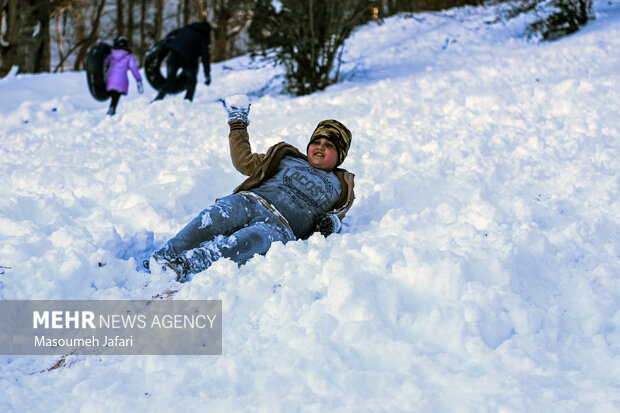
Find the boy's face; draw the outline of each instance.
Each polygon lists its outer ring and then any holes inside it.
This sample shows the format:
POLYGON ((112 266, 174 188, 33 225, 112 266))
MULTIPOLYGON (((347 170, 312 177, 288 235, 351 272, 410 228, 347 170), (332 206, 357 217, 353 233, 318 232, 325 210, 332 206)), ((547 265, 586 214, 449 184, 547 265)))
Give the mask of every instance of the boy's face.
POLYGON ((335 145, 329 140, 323 137, 320 137, 313 140, 308 147, 307 158, 308 156, 308 163, 315 168, 326 171, 331 171, 336 166, 338 159, 338 154, 335 145))

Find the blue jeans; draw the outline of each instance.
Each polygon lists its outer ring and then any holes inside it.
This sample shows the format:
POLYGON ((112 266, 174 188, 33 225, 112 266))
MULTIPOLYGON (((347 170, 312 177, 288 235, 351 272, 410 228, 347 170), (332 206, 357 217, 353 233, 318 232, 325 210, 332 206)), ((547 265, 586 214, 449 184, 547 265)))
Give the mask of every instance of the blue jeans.
POLYGON ((257 199, 245 194, 233 194, 217 200, 215 204, 203 211, 175 236, 152 255, 170 261, 178 257, 182 258, 189 268, 189 273, 198 273, 209 267, 213 262, 222 257, 228 258, 241 265, 257 254, 265 255, 273 242, 280 241, 284 243, 296 239, 291 229, 257 199))

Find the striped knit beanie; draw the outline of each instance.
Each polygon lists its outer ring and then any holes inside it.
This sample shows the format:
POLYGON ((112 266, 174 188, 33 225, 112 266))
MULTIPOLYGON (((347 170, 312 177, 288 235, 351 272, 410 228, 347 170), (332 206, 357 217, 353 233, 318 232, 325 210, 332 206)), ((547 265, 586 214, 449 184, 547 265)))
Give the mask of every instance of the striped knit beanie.
POLYGON ((322 137, 326 138, 334 144, 337 150, 338 156, 338 161, 336 165, 337 167, 343 162, 347 155, 350 145, 352 137, 351 133, 347 127, 337 120, 330 119, 321 121, 317 126, 311 137, 309 144, 308 142, 307 151, 309 146, 313 141, 322 137))

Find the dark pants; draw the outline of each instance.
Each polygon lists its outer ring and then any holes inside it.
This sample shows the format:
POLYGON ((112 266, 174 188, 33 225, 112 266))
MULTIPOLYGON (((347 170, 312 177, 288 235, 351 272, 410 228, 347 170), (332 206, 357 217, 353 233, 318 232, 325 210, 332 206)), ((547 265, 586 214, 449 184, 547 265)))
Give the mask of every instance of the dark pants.
POLYGON ((185 62, 182 55, 177 50, 170 50, 167 57, 167 72, 166 81, 162 89, 157 96, 155 100, 160 100, 164 98, 166 94, 170 93, 174 90, 174 86, 177 81, 179 69, 183 69, 181 74, 185 77, 186 90, 185 99, 192 101, 195 93, 198 68, 198 61, 192 62, 185 62))
POLYGON ((109 92, 111 99, 109 108, 107 114, 110 115, 114 115, 121 96, 121 93, 115 90, 110 90, 109 92))

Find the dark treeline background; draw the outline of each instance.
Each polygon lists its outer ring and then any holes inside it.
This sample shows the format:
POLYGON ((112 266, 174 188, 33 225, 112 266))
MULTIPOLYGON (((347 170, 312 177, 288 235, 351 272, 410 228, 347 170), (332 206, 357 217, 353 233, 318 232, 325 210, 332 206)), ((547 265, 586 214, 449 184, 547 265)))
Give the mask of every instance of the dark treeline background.
MULTIPOLYGON (((207 21, 212 27, 212 62, 221 61, 249 51, 251 42, 247 34, 247 29, 252 19, 256 0, 0 0, 0 77, 5 76, 15 65, 20 73, 33 73, 70 70, 83 70, 89 49, 98 41, 111 41, 115 36, 123 35, 127 37, 136 57, 141 64, 146 52, 151 45, 171 30, 195 21, 207 21)), ((478 4, 479 0, 378 0, 371 3, 374 18, 386 17, 401 12, 428 10, 438 10, 468 4, 478 4)))

